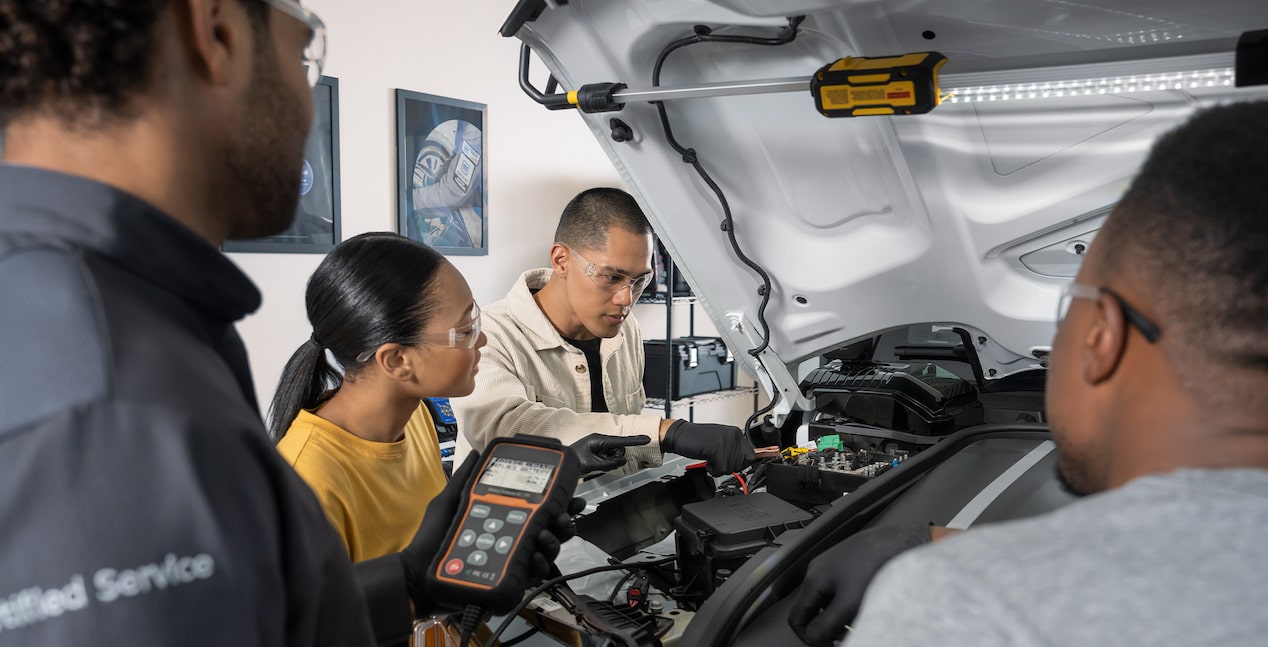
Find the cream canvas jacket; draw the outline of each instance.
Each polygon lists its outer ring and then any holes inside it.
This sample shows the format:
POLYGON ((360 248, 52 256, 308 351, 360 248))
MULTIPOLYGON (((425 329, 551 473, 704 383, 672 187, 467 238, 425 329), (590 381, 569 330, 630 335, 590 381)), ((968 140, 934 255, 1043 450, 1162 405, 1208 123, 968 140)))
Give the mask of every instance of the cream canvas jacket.
POLYGON ((604 394, 610 413, 591 413, 590 377, 584 352, 566 342, 537 305, 531 291, 544 287, 551 275, 551 269, 537 269, 523 273, 505 298, 482 309, 482 327, 489 341, 482 351, 475 389, 470 396, 450 400, 460 427, 455 458, 459 465, 472 448, 483 449, 492 438, 520 433, 557 438, 567 445, 591 433, 627 436, 643 434, 652 438, 650 445, 628 448, 626 471, 661 464, 658 436, 662 416, 642 414, 645 401, 643 385, 644 354, 639 326, 632 316, 626 319, 617 337, 602 340, 600 350, 604 394))

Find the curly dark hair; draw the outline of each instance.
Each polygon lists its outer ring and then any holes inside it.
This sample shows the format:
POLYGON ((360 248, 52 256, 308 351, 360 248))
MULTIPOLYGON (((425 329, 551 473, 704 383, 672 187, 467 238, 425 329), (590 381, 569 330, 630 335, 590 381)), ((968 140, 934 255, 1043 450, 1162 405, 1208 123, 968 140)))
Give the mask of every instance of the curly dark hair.
MULTIPOLYGON (((16 117, 35 110, 47 111, 71 124, 129 118, 130 100, 145 86, 152 73, 157 38, 155 26, 172 0, 0 0, 0 128, 6 127, 16 117)), ((257 33, 266 13, 264 3, 242 0, 251 7, 257 33)))
POLYGON ((1247 371, 1268 378, 1268 198, 1268 184, 1262 180, 1262 171, 1268 164, 1268 102, 1259 101, 1219 106, 1201 111, 1184 124, 1159 139, 1134 182, 1097 236, 1107 277, 1135 274, 1148 297, 1164 336, 1174 339, 1174 351, 1184 368, 1180 380, 1211 403, 1238 394, 1268 403, 1262 383, 1244 379, 1247 371), (1241 394, 1246 389, 1254 389, 1254 396, 1241 394))

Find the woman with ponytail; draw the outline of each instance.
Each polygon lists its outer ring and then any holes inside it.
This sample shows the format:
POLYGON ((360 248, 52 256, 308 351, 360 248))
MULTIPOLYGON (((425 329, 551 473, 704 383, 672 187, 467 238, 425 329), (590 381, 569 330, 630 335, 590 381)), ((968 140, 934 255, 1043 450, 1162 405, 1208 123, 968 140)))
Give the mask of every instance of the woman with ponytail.
POLYGON ((370 232, 342 242, 325 258, 308 282, 305 307, 314 332, 288 360, 269 412, 269 429, 282 455, 311 486, 355 562, 399 551, 414 537, 428 502, 446 485, 435 428, 420 399, 468 395, 472 390, 484 336, 480 331, 479 310, 462 275, 434 249, 395 234, 370 232))

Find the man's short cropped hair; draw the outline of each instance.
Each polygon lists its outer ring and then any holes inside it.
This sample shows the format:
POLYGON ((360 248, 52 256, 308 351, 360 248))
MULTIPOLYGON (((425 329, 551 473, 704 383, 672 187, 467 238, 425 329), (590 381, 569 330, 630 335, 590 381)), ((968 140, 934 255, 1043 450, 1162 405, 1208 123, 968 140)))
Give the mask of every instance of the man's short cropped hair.
POLYGON ((606 247, 608 231, 614 226, 635 234, 644 235, 653 233, 651 226, 634 198, 626 192, 616 188, 593 188, 582 192, 573 198, 564 209, 555 234, 555 242, 576 249, 600 250, 606 247))

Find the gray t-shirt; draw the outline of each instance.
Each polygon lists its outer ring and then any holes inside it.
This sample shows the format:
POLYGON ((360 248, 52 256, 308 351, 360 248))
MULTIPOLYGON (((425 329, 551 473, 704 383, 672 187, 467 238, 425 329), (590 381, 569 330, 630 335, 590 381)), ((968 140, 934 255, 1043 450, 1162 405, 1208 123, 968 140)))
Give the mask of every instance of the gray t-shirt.
POLYGON ((1268 469, 1190 470, 1139 478, 1114 491, 1088 497, 1048 515, 976 529, 937 544, 911 551, 884 568, 869 590, 847 645, 961 645, 1022 647, 1036 645, 1268 645, 1268 469))

